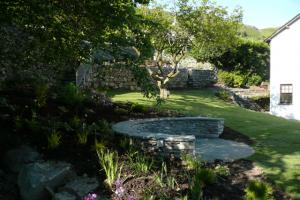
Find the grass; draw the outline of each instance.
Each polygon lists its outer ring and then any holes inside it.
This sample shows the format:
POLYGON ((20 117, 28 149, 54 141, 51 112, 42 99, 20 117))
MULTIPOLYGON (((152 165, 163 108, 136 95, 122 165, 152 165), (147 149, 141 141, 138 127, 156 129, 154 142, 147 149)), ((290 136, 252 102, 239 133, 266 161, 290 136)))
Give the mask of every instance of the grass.
MULTIPOLYGON (((172 92, 170 98, 165 104, 160 107, 163 109, 170 109, 177 110, 190 116, 194 116, 198 115, 202 116, 221 117, 225 119, 225 125, 250 137, 257 142, 254 146, 256 153, 250 159, 254 161, 259 166, 263 168, 267 176, 279 186, 286 191, 293 195, 296 199, 300 199, 300 122, 291 120, 287 120, 264 113, 255 112, 241 108, 218 99, 210 89, 203 90, 194 90, 176 91, 172 92)), ((109 92, 110 95, 114 101, 120 101, 124 102, 128 101, 137 103, 148 106, 153 106, 155 101, 144 98, 140 93, 134 92, 109 92)))

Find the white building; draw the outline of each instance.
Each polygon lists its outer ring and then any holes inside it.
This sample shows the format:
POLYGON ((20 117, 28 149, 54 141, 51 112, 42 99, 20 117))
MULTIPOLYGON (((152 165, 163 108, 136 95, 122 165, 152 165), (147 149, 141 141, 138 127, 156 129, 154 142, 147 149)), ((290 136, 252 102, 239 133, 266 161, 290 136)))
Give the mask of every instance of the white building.
POLYGON ((289 119, 295 119, 300 120, 300 13, 280 28, 267 39, 270 44, 271 55, 270 62, 270 112, 271 114, 289 119))

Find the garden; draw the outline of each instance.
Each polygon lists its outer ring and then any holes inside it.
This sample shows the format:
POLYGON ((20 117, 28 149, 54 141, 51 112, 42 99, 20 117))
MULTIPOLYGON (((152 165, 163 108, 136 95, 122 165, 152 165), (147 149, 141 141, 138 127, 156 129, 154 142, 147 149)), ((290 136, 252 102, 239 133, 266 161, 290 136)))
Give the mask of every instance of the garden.
MULTIPOLYGON (((126 0, 104 1, 95 0, 77 1, 25 1, 0 1, 0 153, 0 199, 15 200, 38 200, 42 199, 65 200, 100 200, 113 199, 117 200, 158 199, 198 200, 203 199, 241 199, 256 200, 300 198, 298 165, 300 160, 298 152, 299 122, 289 121, 241 108, 228 102, 227 92, 216 94, 215 88, 184 88, 170 91, 168 87, 171 81, 180 75, 183 61, 191 58, 198 63, 210 63, 218 72, 219 82, 226 87, 251 87, 269 79, 269 47, 261 41, 251 41, 242 35, 242 11, 238 8, 231 12, 211 1, 204 0, 196 5, 187 0, 178 0, 172 8, 159 5, 156 1, 138 0, 126 0), (218 124, 211 123, 205 130, 211 137, 213 130, 218 129, 218 140, 234 145, 242 144, 251 150, 252 157, 228 160, 224 159, 207 159, 194 151, 199 151, 197 144, 203 141, 201 137, 193 137, 191 152, 181 151, 184 141, 177 141, 175 137, 166 138, 180 151, 163 153, 160 147, 170 145, 160 138, 149 137, 147 143, 154 142, 159 151, 151 151, 137 138, 118 132, 115 128, 117 123, 131 120, 168 119, 198 119, 203 120, 213 121, 218 118, 218 124), (100 80, 97 69, 106 67, 116 69, 126 68, 133 76, 130 81, 135 82, 137 91, 113 90, 107 82, 107 88, 99 85, 100 80)), ((192 120, 185 125, 175 126, 179 122, 152 124, 156 133, 178 134, 177 138, 185 138, 181 134, 191 131, 183 126, 201 128, 192 120)), ((186 69, 188 81, 192 77, 186 69)), ((216 77, 213 81, 207 80, 211 85, 215 83, 216 77)), ((139 135, 145 135, 145 128, 139 135)), ((231 150, 238 152, 238 147, 231 150)), ((186 86, 191 87, 190 81, 186 86)))

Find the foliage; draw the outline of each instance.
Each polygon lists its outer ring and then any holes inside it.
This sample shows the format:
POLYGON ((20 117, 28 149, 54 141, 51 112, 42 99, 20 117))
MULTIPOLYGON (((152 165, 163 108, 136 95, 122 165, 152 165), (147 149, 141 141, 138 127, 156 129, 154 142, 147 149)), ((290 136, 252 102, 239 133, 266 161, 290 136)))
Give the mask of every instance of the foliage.
POLYGON ((218 57, 214 58, 210 60, 216 67, 225 71, 246 76, 247 80, 247 85, 253 85, 260 84, 261 81, 269 79, 269 54, 270 54, 268 45, 262 42, 245 40, 239 40, 238 44, 234 47, 229 49, 218 57))
POLYGON ((150 172, 150 171, 152 168, 153 164, 153 160, 145 155, 145 154, 140 152, 136 150, 131 146, 130 148, 129 146, 129 151, 127 152, 127 156, 129 160, 130 164, 129 164, 132 169, 133 169, 135 173, 139 174, 143 173, 144 174, 150 172))
POLYGON ((83 123, 82 126, 82 130, 78 132, 77 131, 77 135, 78 143, 82 145, 86 144, 88 139, 89 129, 88 131, 85 123, 83 123))
POLYGON ((202 166, 202 164, 200 158, 197 158, 189 154, 183 154, 182 156, 181 154, 181 159, 183 162, 185 166, 186 164, 187 169, 192 170, 194 170, 202 166))
POLYGON ((38 107, 42 107, 46 105, 48 96, 48 92, 49 88, 47 84, 40 84, 36 87, 35 91, 36 95, 36 102, 38 107))
POLYGON ((219 90, 218 93, 217 91, 215 95, 219 98, 224 101, 229 102, 231 101, 231 97, 230 93, 226 90, 222 89, 223 90, 219 90))
POLYGON ((272 195, 273 191, 272 187, 268 184, 260 181, 253 180, 249 182, 246 189, 245 190, 246 193, 245 198, 247 200, 272 200, 274 199, 272 195))
MULTIPOLYGON (((0 33, 1 37, 1 65, 13 72, 17 69, 25 70, 33 66, 37 68, 41 68, 45 70, 64 71, 67 69, 73 69, 78 67, 80 62, 88 59, 91 49, 109 42, 115 45, 135 43, 139 47, 148 41, 139 27, 140 17, 136 14, 135 9, 138 4, 148 3, 150 1, 136 0, 120 0, 110 1, 106 0, 102 1, 97 0, 77 1, 42 1, 30 0, 25 2, 20 0, 15 1, 1 1, 0 5, 1 13, 0 19, 1 27, 0 33)), ((54 75, 53 72, 48 75, 54 75)))
POLYGON ((103 119, 99 121, 98 122, 96 126, 98 126, 97 129, 98 131, 105 135, 110 135, 114 132, 113 131, 110 124, 109 123, 109 122, 104 119, 103 119))
POLYGON ((262 41, 268 37, 278 29, 276 28, 269 28, 259 29, 253 26, 246 25, 242 25, 239 31, 240 38, 241 37, 247 39, 259 41, 262 41))
POLYGON ((61 143, 61 139, 62 137, 60 132, 54 129, 53 129, 50 134, 49 134, 47 138, 48 144, 48 148, 50 149, 54 149, 58 147, 61 143))
POLYGON ((225 177, 230 175, 230 171, 228 167, 223 165, 218 164, 214 169, 214 171, 217 175, 222 176, 224 176, 225 177))
POLYGON ((106 179, 105 181, 107 185, 111 188, 112 188, 113 183, 119 178, 120 178, 122 167, 123 165, 121 164, 120 166, 119 161, 118 154, 107 149, 102 145, 98 145, 96 141, 96 151, 98 156, 99 162, 106 175, 106 179))
POLYGON ((147 112, 149 108, 143 105, 134 103, 130 106, 132 107, 130 108, 132 112, 139 112, 143 113, 147 112))
POLYGON ((78 105, 84 101, 85 97, 85 95, 78 89, 74 83, 69 83, 65 85, 64 85, 60 91, 59 94, 59 98, 63 103, 67 105, 74 106, 78 105))
POLYGON ((229 87, 245 87, 247 81, 246 76, 245 76, 239 72, 229 72, 221 70, 219 70, 218 73, 218 78, 219 82, 223 83, 224 84, 229 87))
POLYGON ((216 180, 216 175, 214 171, 210 169, 199 167, 201 168, 196 169, 192 180, 191 189, 191 196, 193 200, 198 200, 202 199, 203 192, 203 188, 208 185, 215 183, 217 179, 216 180))
POLYGON ((190 5, 188 0, 182 0, 178 2, 180 11, 178 17, 178 21, 180 21, 189 34, 193 37, 191 51, 191 55, 199 61, 208 61, 212 58, 218 57, 220 55, 225 52, 227 48, 233 46, 237 38, 237 35, 242 17, 240 8, 234 9, 232 13, 229 13, 227 9, 223 7, 216 5, 213 1, 207 0, 202 0, 199 6, 190 5))

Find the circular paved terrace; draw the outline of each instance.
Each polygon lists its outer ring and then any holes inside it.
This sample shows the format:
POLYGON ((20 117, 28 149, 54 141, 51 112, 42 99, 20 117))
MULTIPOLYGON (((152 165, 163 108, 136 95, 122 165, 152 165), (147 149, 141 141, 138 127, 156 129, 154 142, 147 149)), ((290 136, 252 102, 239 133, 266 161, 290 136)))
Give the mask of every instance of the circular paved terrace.
POLYGON ((172 154, 179 155, 182 153, 188 153, 197 155, 203 160, 208 162, 216 160, 216 159, 230 162, 242 158, 250 157, 255 152, 252 148, 244 143, 240 143, 228 140, 218 139, 219 135, 223 132, 224 123, 224 119, 218 118, 188 117, 181 117, 179 118, 161 118, 147 119, 131 120, 117 123, 113 127, 114 131, 120 134, 134 138, 143 141, 143 146, 145 146, 149 149, 154 149, 165 154, 172 154))

